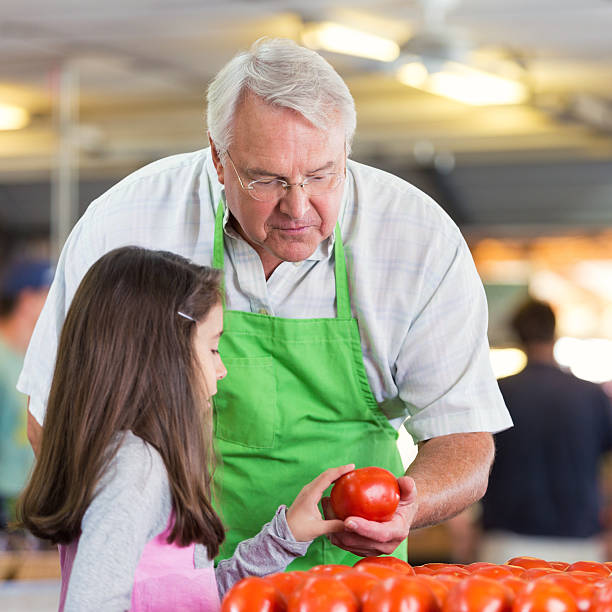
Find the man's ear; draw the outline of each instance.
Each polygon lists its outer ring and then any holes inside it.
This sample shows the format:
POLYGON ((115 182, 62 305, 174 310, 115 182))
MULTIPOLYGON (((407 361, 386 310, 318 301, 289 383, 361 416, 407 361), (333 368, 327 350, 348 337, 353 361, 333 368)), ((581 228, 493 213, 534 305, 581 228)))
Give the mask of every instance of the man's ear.
POLYGON ((213 163, 214 163, 218 178, 219 182, 224 185, 224 168, 221 162, 219 154, 217 148, 208 132, 208 137, 211 149, 213 163))

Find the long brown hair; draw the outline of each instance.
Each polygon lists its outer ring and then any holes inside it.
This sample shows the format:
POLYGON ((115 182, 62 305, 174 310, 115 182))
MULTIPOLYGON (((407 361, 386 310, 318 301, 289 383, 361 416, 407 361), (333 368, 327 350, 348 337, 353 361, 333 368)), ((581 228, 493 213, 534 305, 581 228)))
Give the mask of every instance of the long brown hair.
POLYGON ((107 253, 88 270, 75 295, 62 329, 45 420, 40 454, 29 482, 18 503, 18 519, 36 536, 67 544, 80 535, 81 520, 94 495, 98 481, 117 452, 123 434, 129 430, 156 448, 167 468, 176 522, 167 541, 186 545, 195 541, 206 544, 210 558, 215 557, 224 538, 223 526, 210 501, 213 458, 212 421, 204 380, 194 348, 195 322, 178 314, 179 310, 199 323, 221 299, 219 271, 194 264, 175 254, 125 246, 107 253))

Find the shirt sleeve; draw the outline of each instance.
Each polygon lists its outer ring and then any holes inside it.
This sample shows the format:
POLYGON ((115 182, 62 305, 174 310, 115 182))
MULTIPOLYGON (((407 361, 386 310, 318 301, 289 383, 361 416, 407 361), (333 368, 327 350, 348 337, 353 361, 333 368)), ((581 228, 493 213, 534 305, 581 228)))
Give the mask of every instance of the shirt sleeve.
POLYGON ((457 231, 454 243, 435 242, 429 252, 427 265, 429 270, 420 289, 420 308, 412 321, 402 345, 396 364, 396 379, 400 397, 409 414, 404 426, 416 442, 447 434, 480 431, 498 432, 513 425, 498 387, 490 361, 487 335, 488 313, 484 290, 466 243, 457 231))
POLYGON ((59 259, 49 293, 32 335, 24 361, 24 365, 17 383, 18 390, 30 397, 29 410, 37 421, 42 425, 54 370, 58 341, 66 314, 75 292, 81 280, 89 268, 103 253, 101 241, 102 228, 98 227, 98 231, 94 231, 96 224, 96 204, 93 203, 74 227, 65 244, 59 259))
POLYGON ((137 566, 147 542, 165 529, 170 515, 171 499, 166 470, 158 453, 138 438, 129 436, 113 461, 110 469, 98 488, 97 493, 82 519, 82 530, 70 576, 65 605, 65 612, 88 610, 122 611, 130 609, 132 589, 137 566))
MULTIPOLYGON (((288 564, 296 558, 302 556, 306 553, 311 542, 299 542, 294 539, 286 520, 286 506, 281 504, 272 520, 263 526, 261 530, 255 537, 245 540, 239 544, 231 558, 220 561, 215 571, 220 598, 238 581, 247 576, 262 576, 285 570, 288 564)), ((196 565, 202 565, 207 564, 196 547, 196 565)))

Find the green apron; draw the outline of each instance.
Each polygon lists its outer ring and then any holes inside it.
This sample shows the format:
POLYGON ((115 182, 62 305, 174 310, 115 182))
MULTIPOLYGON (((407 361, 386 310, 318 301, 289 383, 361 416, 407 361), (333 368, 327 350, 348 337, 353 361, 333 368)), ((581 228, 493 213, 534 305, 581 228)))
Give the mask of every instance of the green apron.
MULTIPOLYGON (((224 310, 224 330, 219 349, 228 371, 227 377, 219 382, 214 404, 214 430, 220 461, 216 469, 214 485, 216 503, 228 531, 218 559, 230 557, 239 542, 255 535, 282 503, 290 505, 302 487, 327 468, 355 462, 356 467, 383 466, 399 477, 404 472, 397 447, 397 433, 380 410, 370 388, 364 366, 357 320, 352 318, 344 252, 338 224, 335 231, 335 267, 337 318, 299 319, 282 318, 247 312, 224 310)), ((316 564, 342 563, 351 565, 359 558, 332 545, 326 537, 319 537, 312 543, 306 556, 291 563, 288 569, 306 569, 316 564)), ((213 265, 221 270, 224 265, 223 201, 219 203, 216 216, 213 265)), ((393 554, 405 559, 407 546, 403 543, 393 554)))

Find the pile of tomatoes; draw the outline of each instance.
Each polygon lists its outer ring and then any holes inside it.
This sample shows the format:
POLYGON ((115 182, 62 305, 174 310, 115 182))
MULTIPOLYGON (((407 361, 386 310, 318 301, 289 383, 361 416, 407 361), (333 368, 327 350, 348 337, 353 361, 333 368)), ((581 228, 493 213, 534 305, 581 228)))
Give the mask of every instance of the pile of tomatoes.
POLYGON ((612 612, 612 562, 579 561, 571 564, 524 556, 511 559, 504 565, 479 562, 466 565, 435 563, 414 566, 393 557, 370 557, 362 559, 353 566, 335 565, 318 565, 309 570, 274 574, 263 578, 249 577, 239 582, 224 596, 221 612, 612 612))

